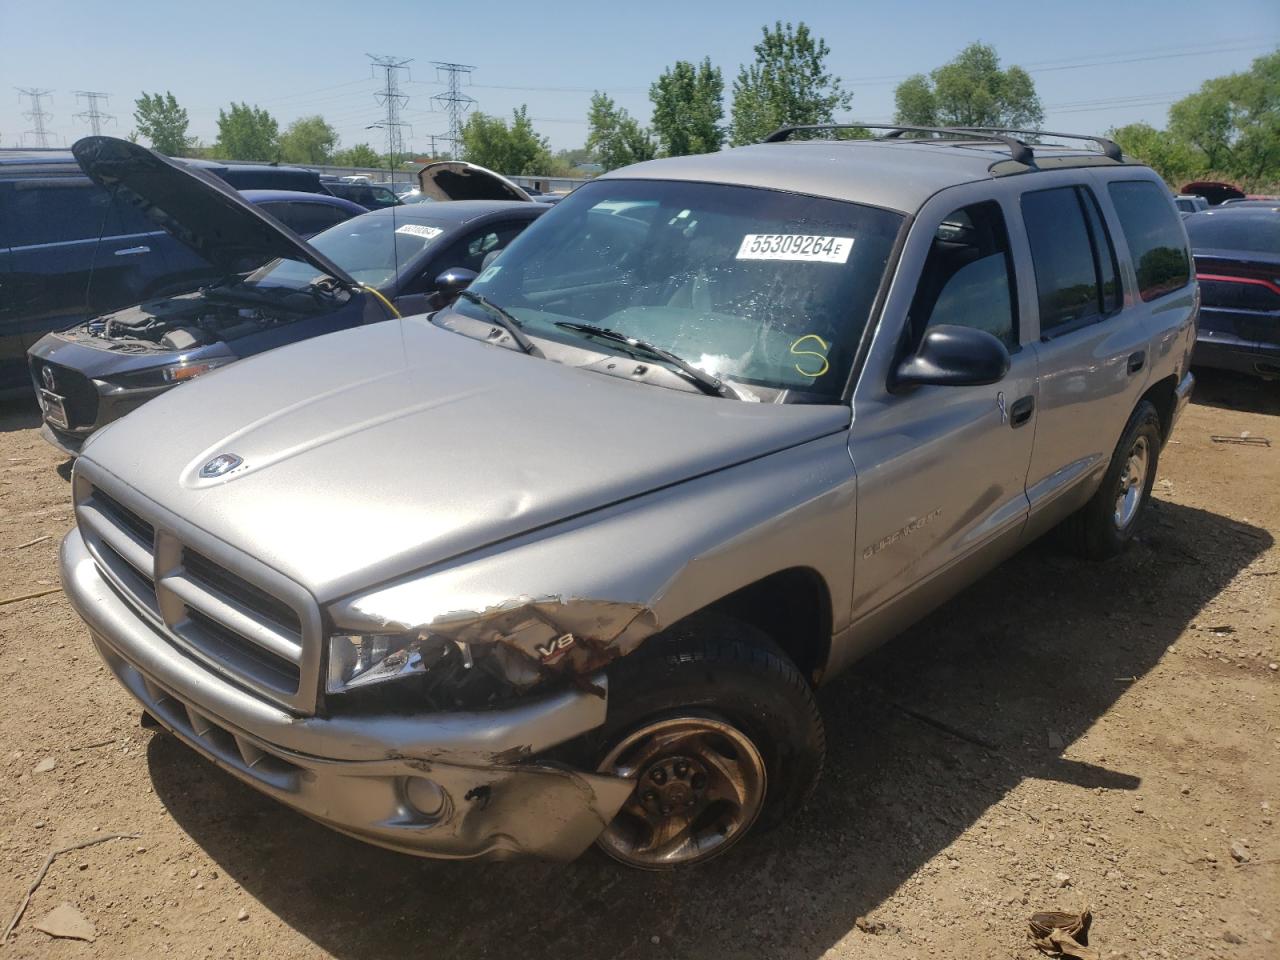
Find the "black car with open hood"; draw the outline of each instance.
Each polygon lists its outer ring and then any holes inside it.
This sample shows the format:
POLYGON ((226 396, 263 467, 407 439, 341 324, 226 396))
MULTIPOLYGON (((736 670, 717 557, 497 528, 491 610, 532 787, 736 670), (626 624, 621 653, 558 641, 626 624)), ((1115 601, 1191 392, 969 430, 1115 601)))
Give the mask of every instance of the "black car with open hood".
POLYGON ((118 199, 193 249, 230 279, 277 257, 305 262, 351 289, 355 282, 327 257, 249 203, 227 183, 197 167, 179 163, 130 141, 95 135, 77 141, 72 148, 73 155, 87 176, 118 199), (193 190, 193 181, 205 188, 193 190))
POLYGON ((195 166, 178 163, 134 143, 108 137, 89 137, 75 143, 72 154, 86 175, 139 217, 164 230, 216 268, 220 278, 192 292, 149 301, 91 319, 42 338, 28 351, 29 370, 43 410, 45 439, 74 456, 91 433, 169 388, 244 357, 307 338, 440 305, 438 276, 450 268, 476 269, 542 212, 540 204, 506 201, 425 204, 418 208, 394 208, 358 216, 306 240, 251 204, 225 182, 195 166))

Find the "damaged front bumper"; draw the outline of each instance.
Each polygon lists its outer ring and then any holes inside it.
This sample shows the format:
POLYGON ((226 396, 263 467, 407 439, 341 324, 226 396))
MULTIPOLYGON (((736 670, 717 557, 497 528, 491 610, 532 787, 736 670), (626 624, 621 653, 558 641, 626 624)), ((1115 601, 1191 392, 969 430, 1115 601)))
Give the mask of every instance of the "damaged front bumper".
MULTIPOLYGON (((631 780, 580 772, 529 758, 603 724, 608 700, 595 692, 563 691, 499 710, 412 716, 298 717, 247 693, 180 653, 144 621, 102 576, 77 529, 62 541, 61 565, 64 590, 92 633, 95 646, 112 672, 145 709, 184 742, 241 780, 316 820, 371 843, 417 855, 446 858, 500 858, 523 854, 568 861, 582 853, 608 824, 634 788, 631 780)), ((603 675, 592 682, 607 693, 603 675)))

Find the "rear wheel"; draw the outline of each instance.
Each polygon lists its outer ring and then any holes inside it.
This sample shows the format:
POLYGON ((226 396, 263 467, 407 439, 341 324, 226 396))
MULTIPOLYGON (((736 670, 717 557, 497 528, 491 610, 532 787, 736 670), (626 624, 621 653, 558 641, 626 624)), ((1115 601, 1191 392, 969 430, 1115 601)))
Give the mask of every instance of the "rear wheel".
POLYGON ((1151 403, 1143 400, 1134 411, 1117 446, 1099 489, 1088 503, 1063 523, 1062 533, 1069 546, 1077 553, 1090 559, 1106 559, 1121 552, 1133 536, 1155 480, 1161 443, 1161 427, 1158 413, 1151 403))
POLYGON ((820 772, 825 748, 821 719, 809 686, 797 669, 765 635, 740 622, 717 616, 697 616, 648 641, 639 651, 615 663, 610 672, 610 715, 596 747, 597 771, 636 780, 636 790, 596 843, 606 854, 628 865, 646 869, 665 869, 706 861, 727 851, 752 829, 774 826, 796 811, 811 792, 820 772))

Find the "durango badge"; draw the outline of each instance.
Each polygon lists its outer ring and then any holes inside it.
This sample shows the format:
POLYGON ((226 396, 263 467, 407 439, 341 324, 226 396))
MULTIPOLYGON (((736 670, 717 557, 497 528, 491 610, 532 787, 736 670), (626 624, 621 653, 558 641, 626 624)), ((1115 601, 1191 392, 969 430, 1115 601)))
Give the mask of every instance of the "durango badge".
POLYGON ((205 463, 200 469, 199 474, 201 478, 215 478, 223 476, 240 466, 243 462, 243 458, 234 454, 221 454, 205 463))

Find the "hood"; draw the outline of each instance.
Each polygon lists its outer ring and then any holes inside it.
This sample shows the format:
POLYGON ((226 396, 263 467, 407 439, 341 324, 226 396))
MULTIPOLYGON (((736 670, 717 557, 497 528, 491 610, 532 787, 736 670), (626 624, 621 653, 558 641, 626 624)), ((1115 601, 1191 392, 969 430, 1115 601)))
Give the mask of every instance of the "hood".
POLYGON ((529 356, 437 328, 420 316, 331 334, 246 359, 170 391, 96 434, 82 454, 133 488, 214 536, 257 557, 326 601, 523 533, 847 428, 851 412, 844 406, 770 405, 717 399, 623 380, 529 356), (202 479, 200 468, 222 454, 242 458, 244 463, 222 478, 202 479))
POLYGON ((418 173, 421 194, 438 201, 459 200, 501 200, 530 201, 531 197, 521 187, 499 174, 480 166, 463 161, 440 161, 426 165, 418 173))
POLYGON ((174 161, 137 144, 111 137, 93 136, 76 141, 71 150, 87 177, 115 194, 118 200, 129 204, 228 276, 238 275, 278 257, 303 261, 352 288, 358 286, 345 271, 296 235, 249 204, 225 182, 199 168, 174 161))

